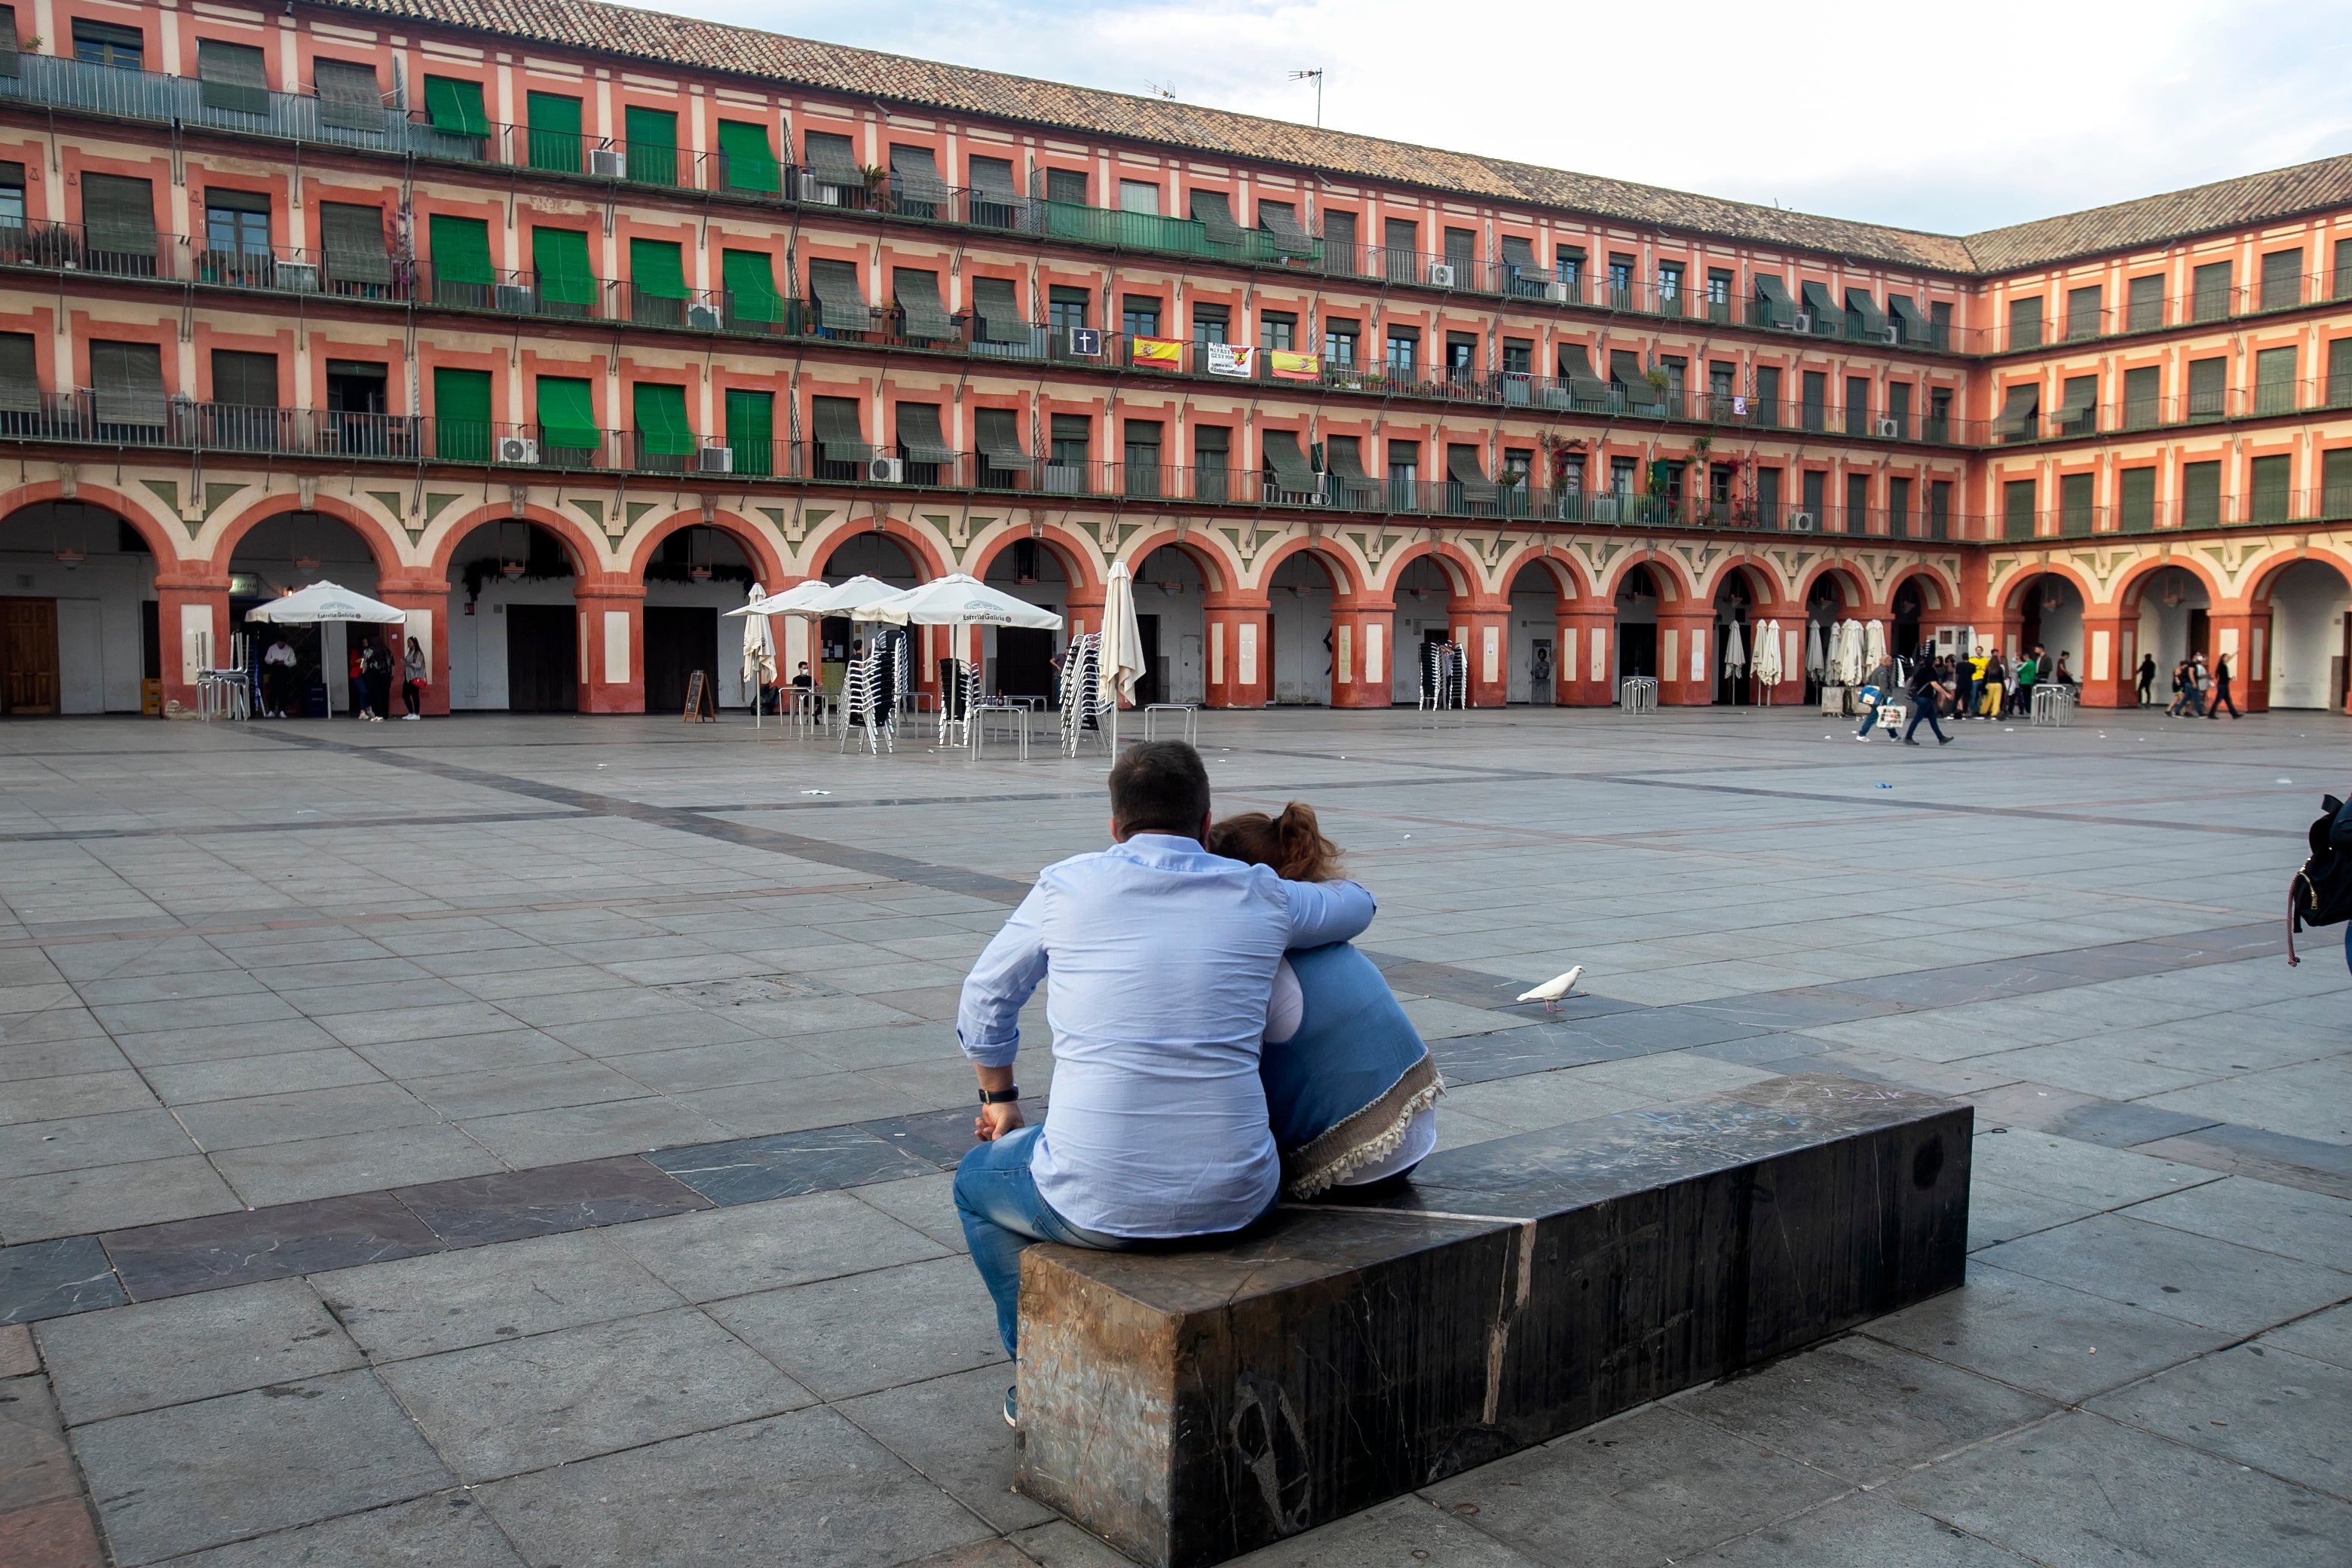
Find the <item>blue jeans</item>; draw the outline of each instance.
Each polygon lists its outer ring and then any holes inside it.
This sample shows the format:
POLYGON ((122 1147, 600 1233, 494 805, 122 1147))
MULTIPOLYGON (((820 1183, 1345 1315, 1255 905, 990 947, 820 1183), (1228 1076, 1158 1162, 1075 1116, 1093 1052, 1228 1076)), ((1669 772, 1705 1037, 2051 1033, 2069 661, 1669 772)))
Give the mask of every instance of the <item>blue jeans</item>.
POLYGON ((1020 1254, 1029 1244, 1043 1241, 1099 1250, 1131 1250, 1155 1244, 1097 1233, 1072 1225, 1051 1207, 1038 1193, 1029 1166, 1042 1128, 1032 1124, 971 1149, 961 1159, 953 1185, 954 1199, 973 1262, 995 1304, 1000 1336, 1009 1355, 1017 1357, 1020 1254))
POLYGON ((1936 714, 1936 699, 1931 695, 1913 699, 1913 712, 1902 739, 1909 741, 1921 722, 1927 722, 1940 742, 1945 739, 1936 714))

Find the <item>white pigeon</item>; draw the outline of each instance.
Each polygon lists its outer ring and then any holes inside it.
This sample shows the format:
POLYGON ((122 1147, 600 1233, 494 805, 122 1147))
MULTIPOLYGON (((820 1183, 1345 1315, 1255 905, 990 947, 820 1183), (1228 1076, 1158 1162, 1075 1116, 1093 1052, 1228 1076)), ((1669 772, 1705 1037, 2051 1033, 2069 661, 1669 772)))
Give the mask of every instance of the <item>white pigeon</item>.
POLYGON ((1561 974, 1517 996, 1517 1002, 1543 1001, 1548 1012, 1556 1011, 1556 1002, 1571 994, 1585 967, 1580 964, 1561 974))

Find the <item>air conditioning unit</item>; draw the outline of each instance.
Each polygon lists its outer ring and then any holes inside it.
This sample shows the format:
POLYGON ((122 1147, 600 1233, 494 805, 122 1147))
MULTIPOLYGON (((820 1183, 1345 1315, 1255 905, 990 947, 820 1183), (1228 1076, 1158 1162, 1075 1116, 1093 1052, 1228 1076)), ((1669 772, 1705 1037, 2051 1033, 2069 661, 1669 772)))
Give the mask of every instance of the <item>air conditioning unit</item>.
POLYGON ((499 285, 495 292, 495 303, 498 310, 506 312, 522 314, 537 313, 538 304, 534 289, 528 285, 499 285))
POLYGON ((1810 331, 1810 317, 1800 313, 1790 320, 1768 322, 1768 325, 1773 330, 1794 332, 1810 331))
POLYGON ((723 321, 720 312, 712 307, 700 305, 689 305, 686 313, 687 325, 691 328, 703 331, 718 331, 722 329, 723 321))
POLYGON ((1451 289, 1456 286, 1455 269, 1451 264, 1433 264, 1428 268, 1427 280, 1429 286, 1451 289))
POLYGON ((1785 524, 1787 531, 1800 532, 1811 532, 1815 530, 1816 522, 1813 514, 1801 510, 1788 514, 1785 524))
POLYGON ((1902 338, 1901 328, 1897 324, 1890 323, 1878 331, 1882 341, 1890 345, 1899 345, 1902 338))
POLYGON ((296 263, 278 263, 275 268, 276 284, 280 289, 301 292, 317 292, 320 286, 320 269, 316 264, 296 263))
POLYGON ((1874 433, 1878 437, 1891 439, 1898 437, 1901 433, 1900 426, 1897 420, 1890 417, 1881 417, 1874 422, 1874 433))
POLYGON ((1810 333, 1814 331, 1814 317, 1809 312, 1798 312, 1791 330, 1798 332, 1810 333))
POLYGON ((540 461, 540 447, 536 440, 517 437, 506 437, 499 439, 497 445, 497 459, 499 463, 520 465, 537 465, 540 461))
POLYGON ((703 446, 697 450, 697 471, 708 473, 732 473, 732 447, 720 446, 703 446))
POLYGON ((866 461, 865 477, 867 482, 896 484, 904 483, 904 463, 899 458, 876 456, 866 461))
POLYGON ((1544 283, 1541 296, 1548 302, 1565 304, 1570 300, 1570 292, 1566 283, 1556 279, 1544 283))
POLYGON ((602 148, 589 150, 589 172, 593 176, 614 180, 625 179, 625 153, 614 149, 602 148))

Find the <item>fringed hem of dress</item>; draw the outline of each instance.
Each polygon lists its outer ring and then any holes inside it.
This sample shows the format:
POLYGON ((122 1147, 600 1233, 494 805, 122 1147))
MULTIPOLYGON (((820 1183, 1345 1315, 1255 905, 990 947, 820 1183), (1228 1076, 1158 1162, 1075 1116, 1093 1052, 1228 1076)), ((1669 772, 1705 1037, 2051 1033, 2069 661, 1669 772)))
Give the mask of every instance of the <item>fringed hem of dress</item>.
POLYGON ((1284 1154, 1285 1194, 1297 1200, 1318 1195, 1359 1170, 1389 1157, 1401 1148, 1413 1117, 1434 1103, 1444 1087, 1426 1050, 1380 1098, 1322 1133, 1307 1145, 1284 1154))

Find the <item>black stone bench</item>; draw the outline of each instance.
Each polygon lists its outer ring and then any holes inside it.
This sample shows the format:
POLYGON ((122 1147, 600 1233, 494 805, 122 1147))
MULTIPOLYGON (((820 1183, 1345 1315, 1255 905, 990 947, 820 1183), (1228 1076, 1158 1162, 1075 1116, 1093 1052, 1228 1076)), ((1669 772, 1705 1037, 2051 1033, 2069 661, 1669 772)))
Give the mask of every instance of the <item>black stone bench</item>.
POLYGON ((1423 1163, 1408 1192, 1367 1206, 1290 1205, 1242 1244, 1213 1250, 1114 1255, 1041 1245, 1023 1255, 1020 1488, 1154 1568, 1215 1563, 1475 1466, 1792 1350, 1962 1283, 1973 1111, 1966 1106, 1850 1079, 1799 1074, 1717 1096, 1446 1151, 1423 1163))

